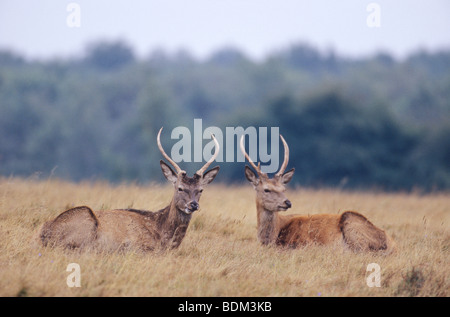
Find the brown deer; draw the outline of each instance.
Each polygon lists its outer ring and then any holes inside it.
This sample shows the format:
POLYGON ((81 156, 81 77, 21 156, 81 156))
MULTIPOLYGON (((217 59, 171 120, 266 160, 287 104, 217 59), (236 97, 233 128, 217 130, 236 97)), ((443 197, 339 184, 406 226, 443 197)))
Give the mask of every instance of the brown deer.
POLYGON ((270 244, 295 248, 313 243, 322 244, 342 243, 355 251, 384 251, 389 252, 395 249, 392 239, 382 230, 378 228, 362 215, 353 211, 347 211, 341 214, 291 215, 280 215, 278 211, 285 211, 293 206, 285 195, 285 185, 292 179, 295 168, 285 172, 289 158, 289 148, 284 138, 280 135, 284 146, 285 156, 280 170, 271 178, 260 170, 260 164, 256 165, 245 151, 244 142, 244 136, 241 137, 240 146, 242 152, 251 165, 256 170, 257 176, 249 167, 245 165, 245 175, 256 191, 257 225, 257 235, 260 242, 265 245, 270 244))
POLYGON ((153 212, 144 210, 130 209, 105 210, 93 212, 90 208, 85 206, 72 208, 62 213, 53 220, 45 223, 40 232, 40 239, 44 246, 51 245, 58 245, 68 248, 81 248, 90 247, 105 250, 122 250, 131 248, 144 251, 158 249, 168 249, 177 248, 183 240, 193 213, 199 209, 199 200, 204 187, 213 181, 219 170, 219 166, 213 168, 205 173, 210 164, 215 160, 219 151, 219 144, 213 134, 212 137, 215 143, 215 153, 208 162, 191 177, 187 176, 185 171, 180 168, 165 152, 160 141, 161 127, 157 137, 157 142, 160 152, 175 168, 176 173, 161 159, 160 164, 163 174, 174 186, 174 192, 172 200, 169 205, 159 211, 153 212))

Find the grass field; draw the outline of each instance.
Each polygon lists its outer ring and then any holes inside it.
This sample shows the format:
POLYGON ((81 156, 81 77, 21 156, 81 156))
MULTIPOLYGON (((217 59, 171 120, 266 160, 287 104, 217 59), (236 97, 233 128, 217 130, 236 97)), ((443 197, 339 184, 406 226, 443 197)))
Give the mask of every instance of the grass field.
POLYGON ((56 180, 43 180, 4 178, 0 180, 0 296, 450 296, 450 196, 445 194, 394 194, 329 190, 314 190, 301 188, 288 190, 287 195, 294 207, 287 213, 337 213, 347 210, 356 210, 367 216, 374 224, 388 232, 397 243, 398 251, 393 255, 356 254, 346 250, 320 246, 310 246, 302 249, 288 250, 261 246, 256 239, 256 213, 254 192, 251 186, 230 187, 214 184, 206 188, 200 203, 201 209, 194 214, 186 236, 178 250, 143 254, 134 252, 114 253, 82 252, 45 248, 33 241, 40 226, 66 209, 78 205, 87 205, 95 210, 113 208, 138 208, 156 210, 166 206, 171 199, 173 189, 169 186, 124 184, 115 186, 105 183, 83 183, 77 184, 56 180), (69 263, 79 263, 81 271, 81 287, 68 287, 66 281, 71 272, 65 271, 69 263), (381 287, 368 287, 366 280, 372 272, 366 269, 371 262, 380 265, 381 287))

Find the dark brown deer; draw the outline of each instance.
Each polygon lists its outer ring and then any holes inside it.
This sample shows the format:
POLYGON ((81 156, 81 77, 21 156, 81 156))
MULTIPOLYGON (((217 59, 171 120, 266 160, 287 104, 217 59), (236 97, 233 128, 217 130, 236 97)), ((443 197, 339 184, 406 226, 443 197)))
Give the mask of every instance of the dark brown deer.
POLYGON ((247 179, 253 186, 256 192, 257 226, 257 235, 260 242, 265 245, 270 244, 294 248, 314 243, 323 245, 335 243, 342 243, 355 251, 379 251, 383 250, 389 252, 395 249, 393 241, 385 232, 374 225, 365 217, 359 213, 352 211, 347 211, 341 214, 291 215, 280 215, 279 212, 289 209, 292 205, 285 195, 285 185, 293 178, 294 168, 285 172, 289 158, 289 148, 284 138, 280 135, 284 146, 285 156, 280 170, 271 178, 260 170, 260 164, 256 165, 245 151, 244 142, 244 136, 241 137, 240 144, 241 151, 257 173, 256 175, 249 166, 245 166, 245 175, 247 179))
POLYGON ((204 187, 213 181, 219 170, 219 165, 204 173, 217 156, 219 151, 219 144, 213 135, 212 137, 216 146, 214 154, 207 163, 190 178, 165 152, 160 141, 161 128, 157 137, 157 144, 162 154, 175 169, 175 173, 162 159, 160 163, 163 174, 174 186, 174 192, 172 200, 169 205, 159 211, 153 212, 144 210, 130 209, 105 210, 93 212, 89 207, 83 206, 70 209, 62 213, 53 220, 45 223, 40 232, 40 239, 44 245, 58 245, 69 248, 84 248, 88 247, 105 250, 122 250, 132 248, 138 250, 171 249, 179 246, 185 235, 193 213, 199 209, 199 201, 204 187))

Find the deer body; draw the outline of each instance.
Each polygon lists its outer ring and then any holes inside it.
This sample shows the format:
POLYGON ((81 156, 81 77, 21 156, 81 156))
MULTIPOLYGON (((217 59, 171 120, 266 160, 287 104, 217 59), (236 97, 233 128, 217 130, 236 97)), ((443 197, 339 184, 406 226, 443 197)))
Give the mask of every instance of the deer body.
POLYGON ((297 247, 311 243, 328 244, 338 240, 342 236, 339 230, 339 219, 338 215, 326 215, 328 214, 303 216, 304 215, 280 215, 276 213, 264 211, 257 211, 258 225, 257 223, 259 241, 263 244, 274 244, 282 246, 297 247))
POLYGON ((108 211, 100 211, 96 213, 100 224, 96 243, 100 248, 119 249, 126 247, 145 251, 157 249, 170 249, 177 248, 181 243, 185 235, 192 216, 187 214, 180 214, 171 204, 165 208, 155 212, 142 210, 128 209, 108 211))
POLYGON ((44 224, 41 233, 41 239, 44 244, 56 244, 71 248, 93 248, 103 250, 117 250, 132 249, 146 251, 157 249, 165 249, 178 248, 185 235, 192 215, 179 214, 170 205, 159 211, 155 212, 131 209, 104 210, 93 212, 89 207, 83 206, 67 210, 54 220, 44 224))
POLYGON ((338 226, 339 220, 338 215, 320 214, 319 215, 301 216, 285 217, 281 216, 279 217, 287 218, 282 227, 280 227, 276 242, 278 245, 294 247, 306 245, 311 243, 326 244, 330 244, 340 240, 341 236, 342 236, 338 226))
POLYGON ((342 244, 356 251, 378 251, 385 250, 391 253, 395 248, 394 242, 385 232, 374 225, 365 217, 358 212, 348 211, 341 214, 291 215, 280 215, 279 212, 289 209, 292 205, 285 195, 285 185, 291 180, 294 173, 294 169, 284 172, 287 166, 289 155, 289 148, 284 138, 280 135, 285 151, 285 158, 279 172, 272 178, 261 172, 260 167, 256 166, 245 151, 242 136, 240 145, 241 150, 254 169, 257 171, 257 175, 247 166, 245 166, 245 175, 247 179, 253 186, 256 192, 257 226, 257 235, 260 242, 265 245, 270 244, 295 248, 311 244, 342 244))
POLYGON ((87 247, 104 250, 121 250, 130 248, 145 251, 157 249, 168 249, 177 248, 183 240, 190 222, 193 212, 199 209, 199 202, 203 187, 213 181, 219 170, 218 166, 204 173, 207 168, 215 159, 219 150, 219 144, 213 136, 216 147, 215 155, 199 170, 192 177, 188 177, 184 171, 165 153, 160 143, 161 128, 157 139, 159 148, 164 157, 175 167, 176 173, 161 159, 160 164, 164 175, 174 186, 174 193, 171 203, 166 207, 156 212, 134 209, 103 210, 94 212, 88 207, 84 206, 72 208, 62 213, 53 220, 46 222, 42 227, 40 233, 41 242, 45 245, 58 245, 69 248, 83 248, 87 247))

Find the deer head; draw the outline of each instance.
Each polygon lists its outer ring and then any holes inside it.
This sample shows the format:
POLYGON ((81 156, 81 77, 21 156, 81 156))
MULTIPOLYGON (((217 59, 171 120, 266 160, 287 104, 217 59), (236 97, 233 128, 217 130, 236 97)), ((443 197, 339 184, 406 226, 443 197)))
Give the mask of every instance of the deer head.
POLYGON ((165 152, 160 141, 160 135, 163 128, 160 128, 157 138, 157 141, 159 149, 162 154, 170 163, 175 169, 175 171, 166 163, 161 159, 160 164, 164 177, 174 185, 174 193, 173 202, 177 210, 181 213, 189 215, 199 209, 199 202, 203 189, 203 187, 212 182, 221 168, 218 165, 205 173, 205 171, 215 159, 219 152, 219 144, 213 134, 212 137, 215 143, 215 153, 208 162, 191 177, 187 176, 186 172, 179 167, 165 152))
POLYGON ((279 171, 271 178, 265 173, 261 172, 260 163, 257 167, 246 152, 244 145, 244 134, 240 141, 240 147, 242 152, 251 165, 257 173, 256 175, 249 166, 245 166, 245 175, 247 179, 253 186, 256 191, 257 197, 257 204, 265 210, 271 212, 284 211, 288 209, 292 206, 290 202, 285 195, 285 185, 291 180, 295 170, 294 168, 286 172, 284 172, 287 166, 289 159, 289 149, 287 143, 281 135, 280 136, 284 146, 284 161, 279 171))

